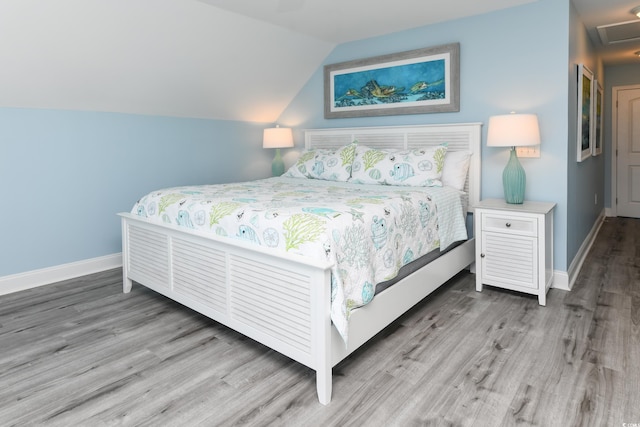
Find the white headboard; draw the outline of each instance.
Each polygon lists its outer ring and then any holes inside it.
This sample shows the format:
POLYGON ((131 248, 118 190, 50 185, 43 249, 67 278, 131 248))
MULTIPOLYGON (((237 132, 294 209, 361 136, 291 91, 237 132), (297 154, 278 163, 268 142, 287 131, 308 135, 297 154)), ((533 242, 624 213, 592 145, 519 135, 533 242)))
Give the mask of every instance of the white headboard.
POLYGON ((352 128, 333 128, 305 130, 305 148, 336 148, 347 145, 356 140, 361 144, 369 147, 383 149, 410 149, 427 146, 447 143, 448 151, 471 150, 472 156, 467 181, 465 188, 469 195, 469 211, 472 212, 474 206, 478 203, 480 198, 481 123, 460 123, 454 124, 370 127, 352 128))

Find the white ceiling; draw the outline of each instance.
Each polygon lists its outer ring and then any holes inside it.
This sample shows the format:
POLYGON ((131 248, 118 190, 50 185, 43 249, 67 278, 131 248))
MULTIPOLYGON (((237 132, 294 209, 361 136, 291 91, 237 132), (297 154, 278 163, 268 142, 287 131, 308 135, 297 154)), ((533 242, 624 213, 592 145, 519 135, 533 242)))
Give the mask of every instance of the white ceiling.
POLYGON ((600 54, 605 65, 614 65, 634 63, 640 63, 640 59, 633 53, 640 50, 640 40, 621 43, 615 45, 603 46, 597 31, 597 26, 608 25, 630 21, 636 21, 639 19, 629 11, 635 7, 640 5, 640 0, 572 0, 576 9, 588 32, 590 37, 600 54))
POLYGON ((309 35, 336 44, 382 35, 435 23, 476 15, 533 2, 538 0, 366 0, 196 0, 216 7, 284 27, 296 32, 309 35))
MULTIPOLYGON (((336 44, 361 39, 382 35, 426 25, 480 14, 537 1, 533 0, 378 0, 257 0, 196 0, 216 7, 276 25, 336 44), (415 11, 418 13, 400 13, 396 11, 415 11)), ((630 13, 631 9, 640 4, 640 0, 571 0, 585 25, 592 40, 602 54, 605 62, 612 64, 638 62, 638 58, 632 54, 640 49, 640 42, 631 42, 603 47, 595 27, 639 19, 630 13)))
MULTIPOLYGON (((0 107, 35 108, 110 112, 273 123, 337 44, 533 2, 538 0, 135 0, 0 0, 0 107)), ((572 0, 594 41, 599 46, 596 26, 635 19, 629 12, 640 0, 572 0)), ((602 55, 610 63, 639 60, 629 55, 640 47, 631 43, 607 48, 602 55)))

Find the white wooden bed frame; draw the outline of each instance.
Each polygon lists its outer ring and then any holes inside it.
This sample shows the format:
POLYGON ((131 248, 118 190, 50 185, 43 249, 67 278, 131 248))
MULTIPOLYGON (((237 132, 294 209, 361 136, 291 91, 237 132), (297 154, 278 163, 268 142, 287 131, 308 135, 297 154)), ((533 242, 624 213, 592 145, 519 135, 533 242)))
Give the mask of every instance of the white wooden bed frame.
MULTIPOLYGON (((470 239, 377 295, 370 304, 352 311, 349 322, 349 339, 346 345, 330 321, 330 264, 296 255, 271 252, 259 246, 237 240, 226 239, 175 226, 152 223, 143 218, 127 213, 121 213, 123 253, 123 291, 128 294, 134 281, 154 290, 283 354, 315 370, 319 402, 326 405, 331 399, 333 367, 401 315, 474 261, 475 239, 470 239)), ((479 199, 481 123, 305 130, 305 146, 309 148, 338 147, 358 140, 360 144, 381 148, 410 148, 447 142, 450 150, 468 149, 473 152, 467 185, 470 212, 479 199)))

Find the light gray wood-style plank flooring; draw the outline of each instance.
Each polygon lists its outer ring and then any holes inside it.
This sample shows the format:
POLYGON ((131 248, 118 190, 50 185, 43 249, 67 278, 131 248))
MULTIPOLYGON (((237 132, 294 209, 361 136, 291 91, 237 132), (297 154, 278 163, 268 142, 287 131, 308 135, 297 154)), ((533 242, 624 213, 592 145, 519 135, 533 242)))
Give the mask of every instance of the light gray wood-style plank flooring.
POLYGON ((316 401, 315 372, 137 284, 129 295, 121 293, 121 273, 118 269, 0 297, 0 425, 94 426, 98 425, 189 426, 275 425, 296 426, 409 426, 438 425, 471 426, 621 426, 625 423, 640 423, 640 220, 617 218, 605 222, 571 292, 551 289, 546 307, 539 306, 535 297, 487 287, 482 293, 475 292, 474 276, 464 272, 426 299, 334 369, 333 401, 326 408, 316 401))

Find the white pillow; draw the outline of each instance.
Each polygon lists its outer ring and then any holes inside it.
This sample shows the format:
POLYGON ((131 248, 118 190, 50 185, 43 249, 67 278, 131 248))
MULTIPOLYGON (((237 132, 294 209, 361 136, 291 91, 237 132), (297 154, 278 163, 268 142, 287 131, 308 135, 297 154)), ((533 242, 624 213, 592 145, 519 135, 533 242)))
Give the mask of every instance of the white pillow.
POLYGON ((359 145, 356 150, 356 154, 352 169, 351 182, 363 184, 376 184, 406 186, 442 186, 441 178, 443 165, 447 147, 442 145, 439 146, 428 147, 399 151, 388 151, 375 149, 359 145))
POLYGON ((452 187, 460 190, 464 190, 464 188, 470 163, 470 159, 472 154, 471 151, 465 150, 460 151, 448 151, 444 159, 444 163, 441 180, 443 185, 452 187))
POLYGON ((324 149, 317 149, 304 151, 298 160, 284 175, 287 177, 308 178, 335 181, 347 181, 351 175, 352 164, 355 156, 356 144, 354 143, 336 150, 324 149))

